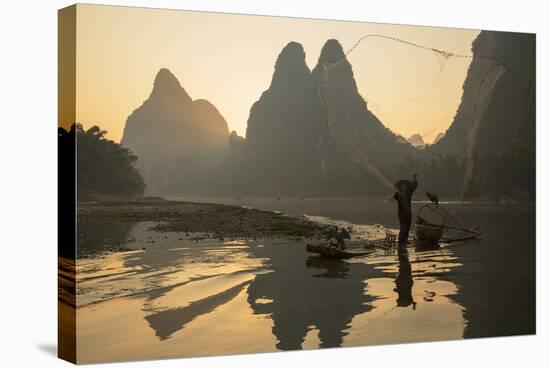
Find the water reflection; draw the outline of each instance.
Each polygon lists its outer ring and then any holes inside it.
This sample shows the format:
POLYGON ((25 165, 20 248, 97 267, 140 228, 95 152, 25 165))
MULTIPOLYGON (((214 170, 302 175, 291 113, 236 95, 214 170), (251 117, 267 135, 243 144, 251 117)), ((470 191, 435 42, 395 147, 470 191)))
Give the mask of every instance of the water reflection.
POLYGON ((210 313, 219 307, 233 300, 249 282, 244 282, 221 292, 191 303, 187 307, 171 309, 148 315, 144 318, 155 331, 156 336, 161 340, 166 340, 174 333, 184 328, 186 324, 190 323, 196 318, 202 315, 210 313))
MULTIPOLYGON (((413 293, 426 281, 428 286, 433 286, 431 276, 439 280, 436 284, 449 293, 449 302, 463 309, 463 318, 468 321, 463 337, 470 338, 535 333, 536 318, 536 258, 535 203, 513 203, 499 204, 484 202, 452 202, 445 203, 453 216, 464 221, 466 227, 479 225, 485 234, 480 239, 433 250, 413 247, 408 251, 414 277, 413 293)), ((227 198, 202 198, 194 200, 245 206, 270 210, 276 210, 295 215, 309 214, 361 224, 380 224, 391 227, 398 226, 393 202, 378 198, 308 198, 301 200, 246 197, 237 199, 227 198)), ((413 299, 418 303, 415 318, 419 319, 423 300, 423 293, 413 299)), ((394 274, 388 271, 388 276, 387 292, 394 289, 394 274)), ((381 265, 385 260, 380 258, 368 263, 381 265)), ((422 204, 413 200, 413 212, 422 204)), ((436 296, 432 304, 442 300, 436 296)), ((373 289, 375 281, 368 281, 373 289)), ((395 305, 394 295, 391 301, 395 305)))
POLYGON ((157 233, 150 231, 150 223, 139 224, 131 231, 132 245, 137 251, 111 254, 79 261, 79 342, 78 349, 83 361, 93 361, 94 357, 129 358, 207 355, 230 353, 304 349, 460 338, 464 329, 463 308, 448 297, 457 293, 456 285, 446 279, 460 264, 449 247, 435 248, 420 244, 390 252, 380 250, 367 257, 348 260, 335 260, 312 256, 305 251, 305 245, 300 241, 232 242, 224 243, 208 240, 193 242, 176 233, 157 233))
POLYGON ((412 269, 407 248, 400 246, 398 249, 398 273, 395 282, 396 288, 393 290, 398 293, 397 304, 398 307, 407 307, 411 305, 416 309, 416 304, 413 297, 412 292, 413 284, 412 269))
POLYGON ((319 347, 334 347, 341 346, 345 335, 354 316, 370 311, 372 298, 364 293, 364 278, 373 268, 363 264, 351 264, 346 262, 312 257, 304 261, 305 251, 297 257, 289 257, 289 252, 297 252, 296 244, 284 245, 254 251, 256 256, 270 258, 269 267, 272 272, 256 276, 248 288, 248 300, 255 314, 268 315, 273 321, 272 333, 278 338, 276 347, 282 350, 303 349, 306 335, 313 330, 318 331, 319 347), (267 304, 256 302, 265 299, 273 301, 267 304))
POLYGON ((399 248, 391 254, 381 251, 374 255, 354 262, 365 262, 381 272, 379 276, 366 276, 364 293, 373 298, 371 311, 355 316, 344 340, 343 346, 355 346, 392 343, 456 339, 462 337, 466 321, 463 317, 463 308, 449 298, 458 291, 456 285, 445 279, 453 270, 461 266, 448 248, 424 250, 413 245, 408 248, 399 248))
POLYGON ((313 277, 338 278, 346 278, 349 274, 350 268, 350 264, 346 262, 341 260, 331 259, 326 258, 317 256, 311 256, 306 259, 306 267, 308 268, 317 269, 321 271, 321 273, 314 274, 313 277))

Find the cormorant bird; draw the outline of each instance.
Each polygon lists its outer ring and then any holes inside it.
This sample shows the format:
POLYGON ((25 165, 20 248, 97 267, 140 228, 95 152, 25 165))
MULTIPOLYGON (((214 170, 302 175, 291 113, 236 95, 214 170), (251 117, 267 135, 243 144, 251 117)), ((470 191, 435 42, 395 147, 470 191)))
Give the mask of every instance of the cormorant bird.
POLYGON ((431 192, 426 192, 427 197, 429 198, 431 202, 438 206, 439 200, 438 196, 435 194, 429 193, 431 192))

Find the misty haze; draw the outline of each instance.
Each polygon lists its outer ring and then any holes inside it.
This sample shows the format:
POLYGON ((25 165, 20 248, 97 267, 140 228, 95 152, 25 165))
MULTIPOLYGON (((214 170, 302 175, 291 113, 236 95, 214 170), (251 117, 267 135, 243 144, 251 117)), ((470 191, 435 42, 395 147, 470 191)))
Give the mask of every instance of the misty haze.
POLYGON ((78 248, 60 246, 60 271, 67 278, 76 269, 78 292, 61 285, 60 314, 79 310, 76 353, 80 363, 226 354, 535 334, 535 36, 531 34, 140 9, 78 5, 81 52, 76 59, 78 81, 75 120, 59 121, 60 170, 69 170, 76 152, 78 248), (96 54, 99 61, 109 53, 111 66, 90 60, 96 54), (121 29, 103 44, 104 31, 121 29), (265 39, 248 29, 264 26, 265 39), (97 16, 102 27, 96 33, 91 24, 97 16), (148 29, 131 39, 143 23, 148 29))

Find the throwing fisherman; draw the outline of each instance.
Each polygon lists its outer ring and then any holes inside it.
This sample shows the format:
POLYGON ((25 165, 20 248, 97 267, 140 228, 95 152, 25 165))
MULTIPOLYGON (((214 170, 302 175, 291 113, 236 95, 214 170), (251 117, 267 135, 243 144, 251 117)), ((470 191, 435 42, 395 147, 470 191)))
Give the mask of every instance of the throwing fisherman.
POLYGON ((400 230, 398 238, 398 242, 399 246, 406 245, 411 227, 412 223, 412 209, 411 204, 412 196, 418 185, 417 174, 413 174, 413 181, 402 179, 395 183, 396 192, 393 198, 397 201, 398 207, 398 215, 400 227, 400 230))

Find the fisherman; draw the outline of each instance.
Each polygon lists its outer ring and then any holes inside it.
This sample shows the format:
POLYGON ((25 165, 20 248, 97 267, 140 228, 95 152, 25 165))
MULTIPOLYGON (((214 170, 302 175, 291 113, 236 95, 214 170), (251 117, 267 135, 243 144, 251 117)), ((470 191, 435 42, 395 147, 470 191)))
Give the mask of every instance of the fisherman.
POLYGON ((411 204, 412 196, 418 185, 417 179, 417 174, 414 174, 412 182, 408 180, 400 180, 394 184, 397 191, 393 198, 398 202, 398 215, 400 226, 400 230, 398 238, 398 245, 401 246, 406 245, 412 222, 412 211, 411 204))
POLYGON ((342 227, 341 231, 338 233, 337 234, 337 238, 336 236, 338 247, 342 250, 346 249, 345 248, 345 239, 351 239, 350 233, 349 232, 346 228, 342 227))
POLYGON ((337 247, 342 250, 346 249, 345 248, 345 239, 351 239, 350 233, 344 226, 340 231, 338 226, 334 226, 328 228, 324 233, 326 237, 328 245, 331 246, 337 247))

